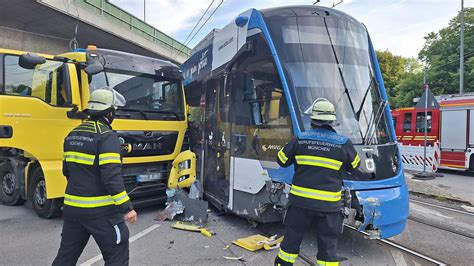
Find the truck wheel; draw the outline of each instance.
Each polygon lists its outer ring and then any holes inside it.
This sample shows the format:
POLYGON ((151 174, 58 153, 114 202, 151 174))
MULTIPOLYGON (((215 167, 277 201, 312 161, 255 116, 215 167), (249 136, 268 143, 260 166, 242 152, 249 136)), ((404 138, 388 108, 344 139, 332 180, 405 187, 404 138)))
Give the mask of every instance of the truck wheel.
POLYGON ((41 168, 36 168, 32 175, 31 181, 31 185, 29 191, 29 198, 36 213, 42 218, 46 219, 50 219, 58 217, 61 215, 62 199, 47 199, 46 185, 43 172, 42 172, 41 168))
POLYGON ((12 165, 12 164, 8 161, 0 165, 0 201, 3 205, 12 206, 24 204, 25 200, 21 196, 21 180, 19 180, 17 175, 16 175, 12 165))

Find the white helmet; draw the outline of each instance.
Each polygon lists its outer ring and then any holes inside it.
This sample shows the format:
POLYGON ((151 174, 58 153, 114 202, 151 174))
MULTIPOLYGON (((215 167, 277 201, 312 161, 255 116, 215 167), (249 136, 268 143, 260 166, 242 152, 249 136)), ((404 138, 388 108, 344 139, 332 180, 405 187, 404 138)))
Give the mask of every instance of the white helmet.
POLYGON ((119 106, 125 106, 126 102, 125 98, 121 94, 109 87, 104 87, 99 89, 95 90, 90 94, 90 98, 87 105, 87 110, 90 111, 100 112, 111 108, 115 108, 115 109, 119 106))
POLYGON ((334 105, 328 100, 324 98, 319 98, 314 101, 312 108, 311 119, 315 120, 326 121, 331 122, 336 120, 336 114, 334 105))

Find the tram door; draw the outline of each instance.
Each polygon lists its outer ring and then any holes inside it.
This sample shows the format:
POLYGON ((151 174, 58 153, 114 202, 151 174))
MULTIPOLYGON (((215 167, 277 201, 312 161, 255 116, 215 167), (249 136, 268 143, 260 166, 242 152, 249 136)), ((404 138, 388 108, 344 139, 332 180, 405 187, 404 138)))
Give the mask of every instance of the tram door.
POLYGON ((230 132, 229 114, 230 94, 226 89, 224 85, 225 81, 224 76, 220 76, 210 80, 205 83, 206 97, 204 135, 204 139, 206 147, 204 154, 204 184, 205 190, 212 200, 217 201, 221 206, 226 206, 229 200, 229 182, 230 157, 229 152, 230 144, 229 140, 230 132))

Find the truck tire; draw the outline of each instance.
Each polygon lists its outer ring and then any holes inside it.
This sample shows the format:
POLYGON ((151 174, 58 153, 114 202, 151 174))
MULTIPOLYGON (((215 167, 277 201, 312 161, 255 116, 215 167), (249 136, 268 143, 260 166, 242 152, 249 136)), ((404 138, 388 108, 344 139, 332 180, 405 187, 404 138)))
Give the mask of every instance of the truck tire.
POLYGON ((62 199, 47 199, 47 195, 46 186, 45 182, 44 175, 40 167, 39 167, 34 170, 31 180, 31 184, 29 187, 29 199, 34 209, 38 215, 42 218, 46 219, 50 219, 58 217, 61 215, 62 199))
POLYGON ((1 204, 9 206, 14 206, 23 204, 25 201, 21 196, 22 189, 21 182, 18 178, 19 178, 15 172, 12 165, 10 161, 0 164, 0 200, 1 204))

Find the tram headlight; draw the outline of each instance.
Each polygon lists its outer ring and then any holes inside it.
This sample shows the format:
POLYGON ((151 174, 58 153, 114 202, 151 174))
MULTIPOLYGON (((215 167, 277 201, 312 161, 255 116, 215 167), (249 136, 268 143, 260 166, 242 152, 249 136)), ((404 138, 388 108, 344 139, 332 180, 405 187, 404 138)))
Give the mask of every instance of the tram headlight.
POLYGON ((392 169, 393 173, 397 173, 398 171, 399 165, 399 161, 397 156, 394 156, 391 161, 392 167, 392 169))

